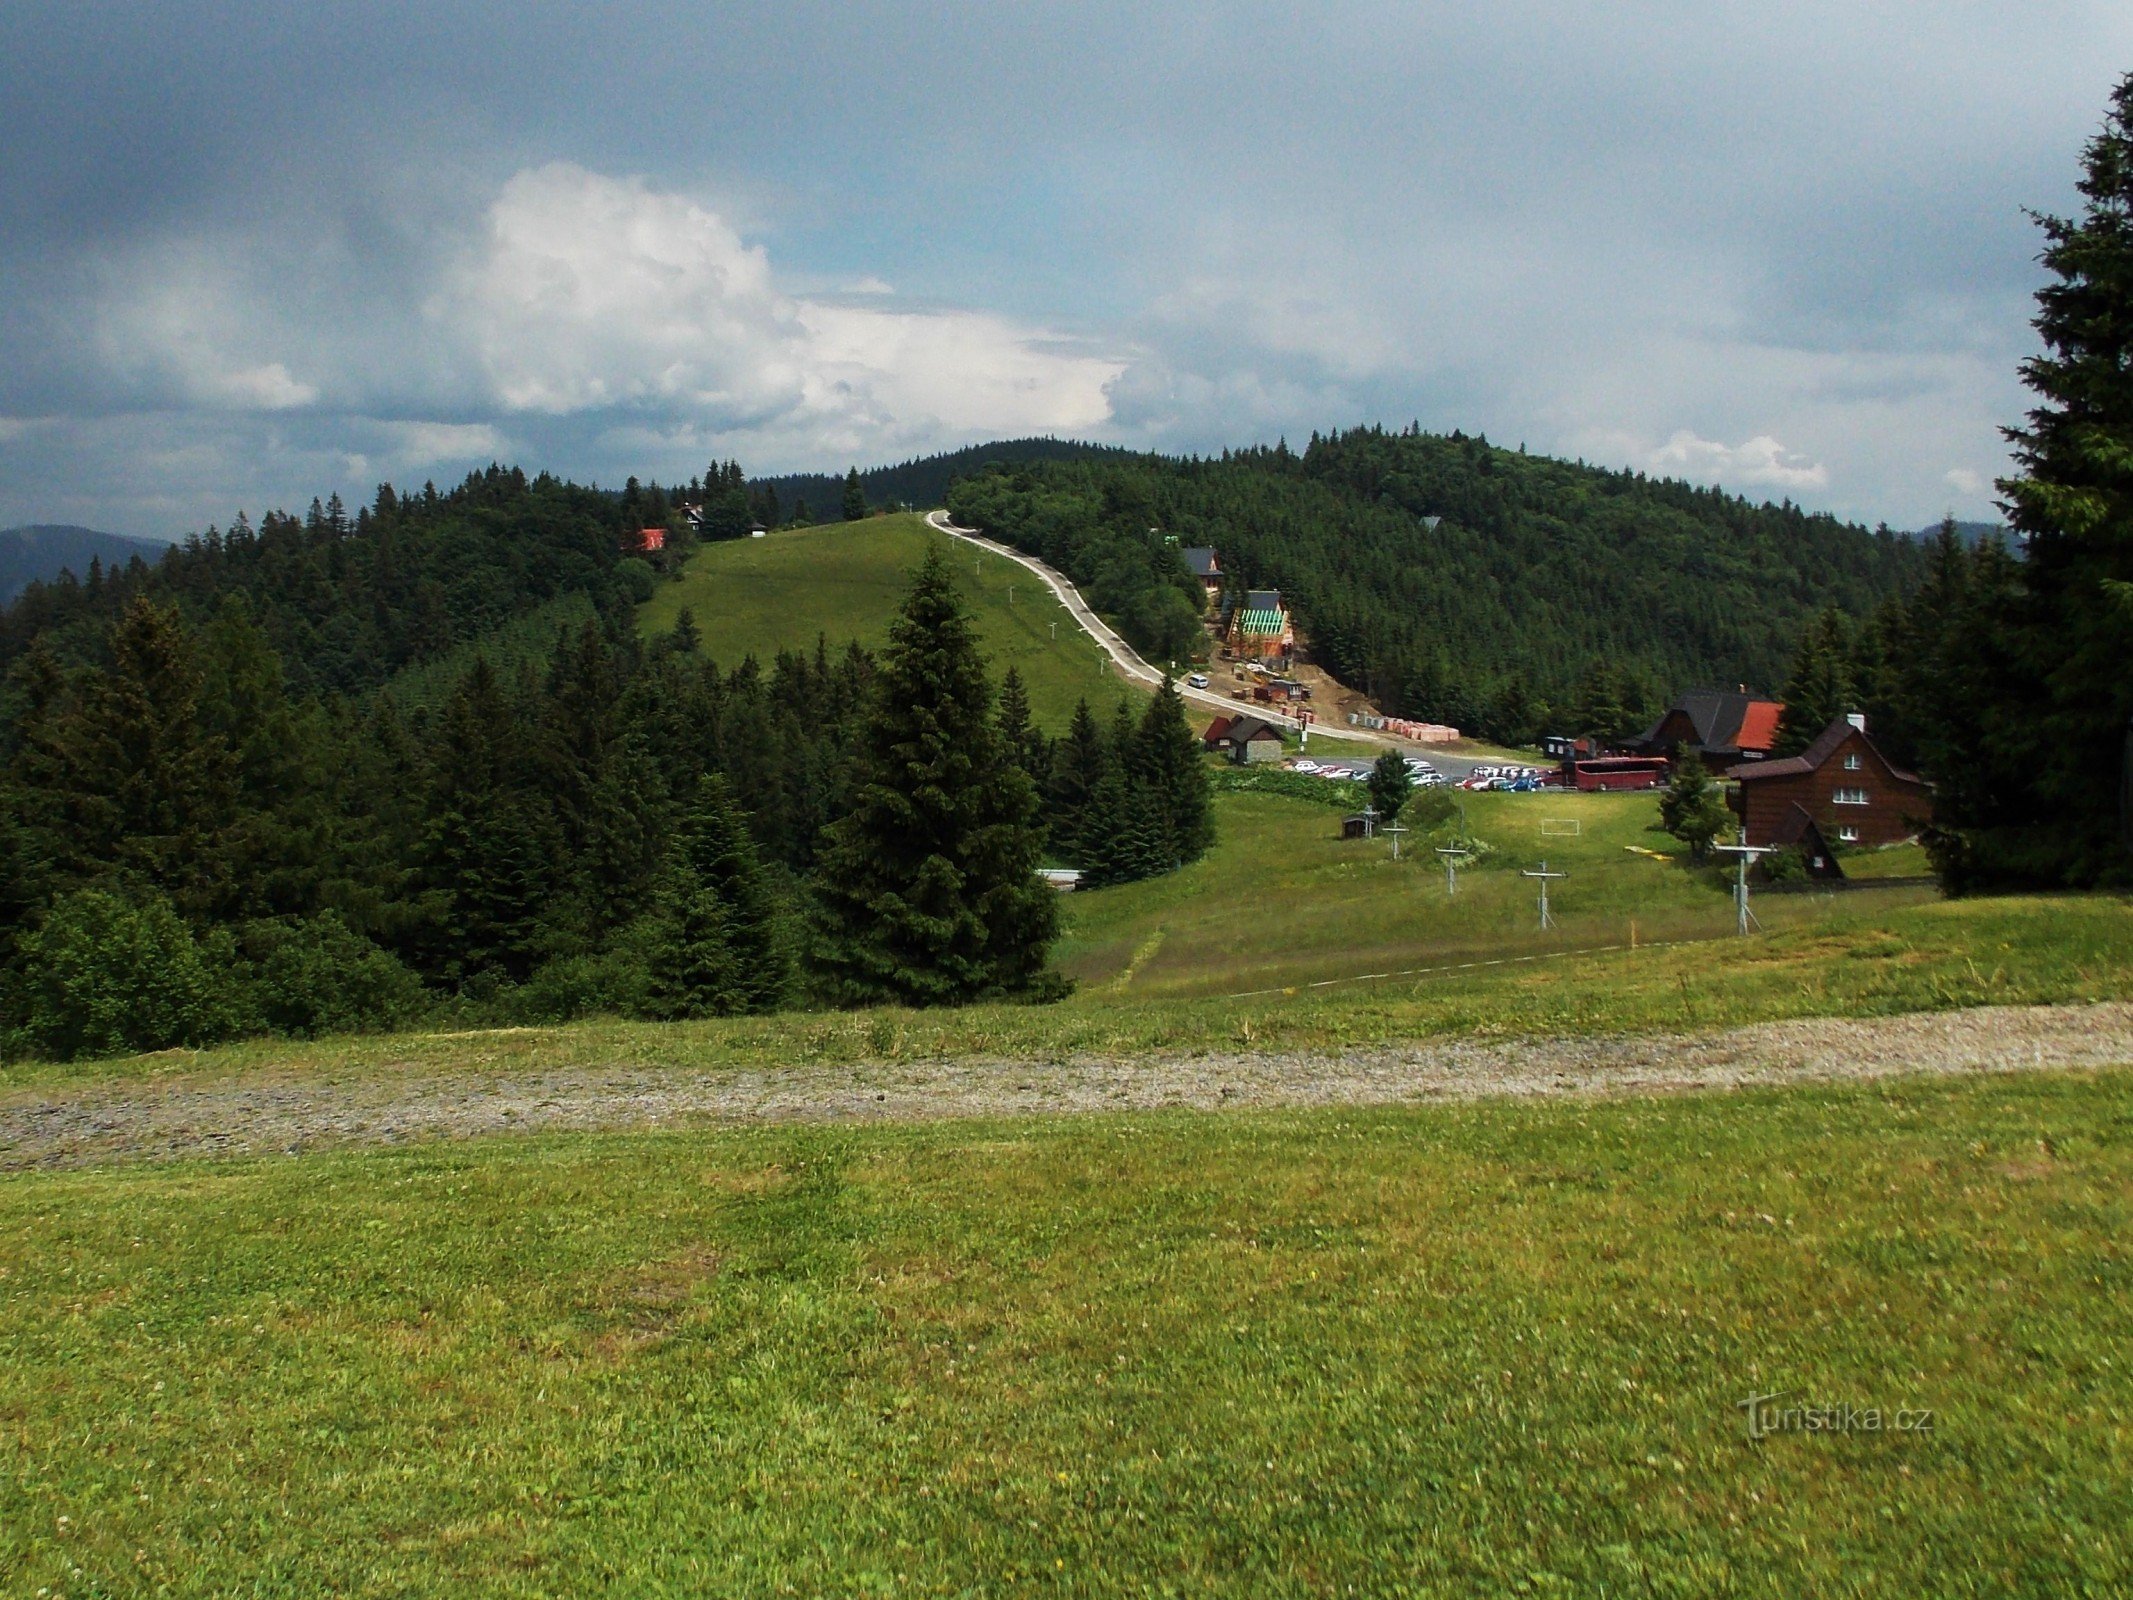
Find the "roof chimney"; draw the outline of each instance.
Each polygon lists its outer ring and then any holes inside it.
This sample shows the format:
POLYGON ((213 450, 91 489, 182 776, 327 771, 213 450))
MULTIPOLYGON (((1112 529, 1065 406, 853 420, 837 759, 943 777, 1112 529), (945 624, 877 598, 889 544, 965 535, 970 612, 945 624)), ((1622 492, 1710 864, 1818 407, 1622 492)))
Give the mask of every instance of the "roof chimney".
POLYGON ((1860 712, 1846 713, 1846 721, 1855 729, 1863 733, 1866 731, 1867 721, 1865 714, 1860 712))

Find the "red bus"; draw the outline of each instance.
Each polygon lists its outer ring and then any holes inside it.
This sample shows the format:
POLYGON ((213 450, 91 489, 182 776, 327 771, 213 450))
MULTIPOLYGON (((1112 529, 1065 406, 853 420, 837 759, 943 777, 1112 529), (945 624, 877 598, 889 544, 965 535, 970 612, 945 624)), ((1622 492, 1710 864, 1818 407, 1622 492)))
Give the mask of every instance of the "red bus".
POLYGON ((1582 791, 1654 789, 1663 786, 1668 780, 1670 764, 1664 757, 1621 757, 1617 756, 1570 760, 1563 763, 1566 785, 1582 791))

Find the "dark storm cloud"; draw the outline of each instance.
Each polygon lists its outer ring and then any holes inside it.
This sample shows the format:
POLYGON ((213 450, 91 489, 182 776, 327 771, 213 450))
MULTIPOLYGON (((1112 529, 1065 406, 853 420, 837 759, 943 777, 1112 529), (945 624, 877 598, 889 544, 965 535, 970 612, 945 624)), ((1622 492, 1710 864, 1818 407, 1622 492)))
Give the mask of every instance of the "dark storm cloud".
POLYGON ((715 452, 767 467, 837 464, 1034 427, 1195 449, 1377 417, 1468 429, 1902 521, 1986 509, 2037 275, 2026 206, 2066 209, 2080 144, 2133 51, 2133 15, 2110 5, 1420 6, 474 6, 118 5, 12 16, 0 65, 0 207, 0 521, 60 518, 166 532, 274 501, 456 471, 499 452, 580 474, 686 476, 715 452))

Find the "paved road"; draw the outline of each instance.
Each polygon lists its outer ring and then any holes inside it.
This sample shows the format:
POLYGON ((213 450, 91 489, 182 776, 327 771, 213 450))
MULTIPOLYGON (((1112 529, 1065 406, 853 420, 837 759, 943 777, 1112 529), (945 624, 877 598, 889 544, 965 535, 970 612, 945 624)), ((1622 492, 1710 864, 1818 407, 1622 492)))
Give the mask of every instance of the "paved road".
MULTIPOLYGON (((982 534, 953 524, 943 509, 927 514, 928 524, 951 537, 1021 565, 1044 583, 1082 629, 1127 677, 1153 686, 1161 683, 1163 673, 1145 661, 1087 605, 1072 582, 1040 560, 982 534)), ((1349 741, 1392 748, 1423 758, 1453 782, 1464 778, 1487 758, 1452 754, 1439 748, 1363 729, 1319 723, 1318 730, 1349 741)), ((1240 705, 1219 691, 1197 689, 1180 681, 1176 687, 1184 699, 1228 714, 1237 711, 1240 705)), ((1295 719, 1269 706, 1253 704, 1247 708, 1260 718, 1292 730, 1302 726, 1295 719)))

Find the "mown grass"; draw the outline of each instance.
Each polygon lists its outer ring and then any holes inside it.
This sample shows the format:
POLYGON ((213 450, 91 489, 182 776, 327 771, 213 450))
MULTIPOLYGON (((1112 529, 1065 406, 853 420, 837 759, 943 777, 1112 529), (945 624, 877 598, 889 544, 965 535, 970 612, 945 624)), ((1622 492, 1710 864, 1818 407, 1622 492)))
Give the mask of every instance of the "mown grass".
POLYGON ((892 515, 706 545, 690 560, 679 580, 662 585, 638 613, 646 633, 669 631, 685 607, 694 612, 709 656, 729 668, 751 653, 766 666, 780 650, 809 653, 823 637, 834 652, 854 638, 871 649, 881 646, 928 545, 945 547, 996 679, 1014 665, 1028 686, 1035 721, 1052 732, 1063 731, 1078 699, 1085 697, 1102 720, 1122 698, 1137 706, 1143 692, 1105 668, 1101 653, 1039 581, 1013 563, 949 541, 914 515, 892 515))
POLYGON ((0 1178, 0 1587, 11 1593, 574 1595, 2120 1594, 2131 1585, 2128 1349, 2133 1349, 2133 1076, 2119 1071, 1609 1102, 547 1138, 198 1167, 140 1168, 0 1178), (1739 1400, 1779 1390, 1793 1403, 1882 1408, 1884 1432, 1747 1440, 1739 1400), (1931 1409, 1931 1432, 1893 1430, 1895 1407, 1931 1409))
MULTIPOLYGON (((1438 1036, 1592 1035, 1719 1028, 1803 1016, 1877 1016, 1969 1006, 2133 1000, 2133 902, 2095 895, 1887 904, 1905 897, 1862 894, 1839 898, 1826 915, 1747 942, 1726 937, 1592 953, 1543 948, 1449 962, 1417 975, 1276 990, 1243 998, 1142 996, 1132 983, 1092 983, 1062 1005, 799 1014, 681 1023, 594 1021, 552 1027, 445 1031, 304 1041, 256 1040, 200 1051, 64 1064, 21 1062, 0 1069, 0 1092, 24 1093, 103 1080, 183 1081, 298 1076, 319 1085, 391 1074, 492 1074, 608 1065, 702 1071, 950 1057, 1055 1060, 1078 1054, 1121 1055, 1266 1049, 1314 1051, 1438 1036)), ((1144 969, 1164 953, 1158 943, 1145 949, 1144 969)))
MULTIPOLYGON (((1721 868, 1691 868, 1678 843, 1656 829, 1656 802, 1650 794, 1460 794, 1464 831, 1483 845, 1450 894, 1435 841, 1411 834, 1397 863, 1388 840, 1342 840, 1340 808, 1246 790, 1219 796, 1217 845, 1205 859, 1173 875, 1071 898, 1059 964, 1093 991, 1147 996, 1226 995, 1374 972, 1607 945, 1714 937, 1734 930, 1735 916, 1721 868), (1551 932, 1539 930, 1537 882, 1521 874, 1543 864, 1568 876, 1550 882, 1551 932)), ((1844 926, 1933 898, 1930 888, 1874 890, 1871 906, 1815 892, 1754 897, 1755 914, 1769 930, 1844 926)), ((1323 786, 1352 809, 1365 799, 1360 785, 1323 786)), ((1291 775, 1272 780, 1290 786, 1318 781, 1291 775)))

